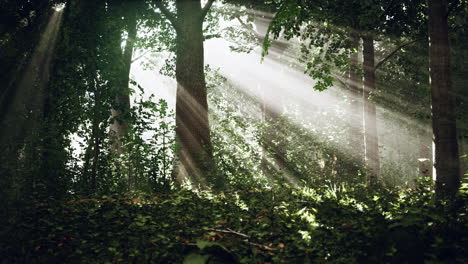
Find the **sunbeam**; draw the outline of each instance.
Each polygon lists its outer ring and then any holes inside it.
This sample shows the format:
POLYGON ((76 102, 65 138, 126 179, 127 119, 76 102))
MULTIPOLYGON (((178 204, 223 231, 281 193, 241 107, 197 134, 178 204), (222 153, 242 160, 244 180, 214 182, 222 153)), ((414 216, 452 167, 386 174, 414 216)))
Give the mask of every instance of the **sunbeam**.
POLYGON ((29 57, 29 61, 18 76, 12 77, 17 80, 14 85, 10 86, 10 90, 6 91, 3 99, 8 98, 7 107, 4 114, 7 117, 2 125, 4 140, 11 141, 8 143, 20 144, 29 131, 37 125, 39 120, 42 118, 47 86, 50 74, 54 51, 63 15, 62 9, 56 9, 51 14, 47 23, 43 29, 39 39, 38 43, 29 57))

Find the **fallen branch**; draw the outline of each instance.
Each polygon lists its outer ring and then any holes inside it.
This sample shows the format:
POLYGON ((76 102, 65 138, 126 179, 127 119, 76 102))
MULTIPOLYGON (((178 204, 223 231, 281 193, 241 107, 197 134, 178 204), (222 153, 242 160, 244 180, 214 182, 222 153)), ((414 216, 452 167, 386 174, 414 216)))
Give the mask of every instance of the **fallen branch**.
POLYGON ((206 230, 220 233, 231 234, 239 236, 245 238, 244 240, 240 240, 250 245, 255 246, 263 250, 274 251, 276 251, 277 250, 268 246, 253 242, 249 241, 251 238, 250 236, 233 230, 228 228, 224 230, 220 229, 211 228, 206 230))
POLYGON ((224 233, 233 234, 249 239, 251 237, 247 235, 233 230, 228 228, 226 230, 216 229, 208 229, 208 231, 212 231, 220 233, 224 233))

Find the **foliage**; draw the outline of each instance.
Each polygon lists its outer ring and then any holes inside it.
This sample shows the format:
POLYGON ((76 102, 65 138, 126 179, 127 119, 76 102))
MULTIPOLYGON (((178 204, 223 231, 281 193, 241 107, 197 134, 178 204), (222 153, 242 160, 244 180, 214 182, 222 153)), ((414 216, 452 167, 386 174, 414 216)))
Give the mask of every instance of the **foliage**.
POLYGON ((2 263, 85 263, 242 263, 414 263, 419 262, 442 263, 466 263, 468 255, 465 245, 468 240, 466 231, 468 206, 465 193, 461 193, 457 201, 448 207, 432 200, 433 188, 429 180, 421 183, 415 190, 386 191, 379 194, 363 192, 360 186, 351 189, 335 188, 313 189, 307 188, 276 191, 257 189, 217 194, 206 192, 195 193, 187 190, 160 193, 154 196, 126 197, 103 197, 99 199, 83 199, 67 201, 45 201, 33 203, 19 209, 15 217, 3 223, 0 234, 2 263))

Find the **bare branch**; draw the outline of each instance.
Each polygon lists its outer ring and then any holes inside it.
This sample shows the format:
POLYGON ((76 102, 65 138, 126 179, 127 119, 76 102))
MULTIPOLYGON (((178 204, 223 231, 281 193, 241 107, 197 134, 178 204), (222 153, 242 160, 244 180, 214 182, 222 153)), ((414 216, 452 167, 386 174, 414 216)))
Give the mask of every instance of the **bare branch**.
POLYGON ((253 29, 247 24, 238 17, 236 17, 236 18, 243 27, 247 30, 251 31, 255 36, 258 40, 259 41, 261 41, 263 37, 262 35, 257 32, 257 31, 253 29))
POLYGON ((253 246, 255 246, 263 250, 272 251, 276 251, 276 249, 270 247, 265 245, 260 244, 250 241, 250 239, 251 237, 245 234, 235 231, 231 229, 227 228, 226 230, 216 229, 207 229, 210 231, 214 231, 214 232, 231 234, 236 235, 240 237, 245 238, 245 240, 240 240, 242 241, 253 246))
POLYGON ((132 63, 138 60, 144 56, 149 52, 152 50, 148 50, 144 52, 135 58, 131 60, 133 61, 131 61, 132 63))
POLYGON ((420 40, 421 39, 416 39, 402 44, 397 47, 379 62, 375 65, 375 69, 377 69, 389 59, 394 56, 397 52, 403 48, 420 40))
POLYGON ((173 27, 174 27, 177 31, 179 26, 178 25, 176 17, 163 3, 162 0, 156 0, 154 2, 159 9, 163 14, 171 23, 173 27))
POLYGON ((234 234, 244 238, 249 238, 251 237, 247 235, 233 230, 229 228, 225 229, 227 230, 216 229, 212 228, 214 229, 209 229, 207 230, 221 233, 225 233, 234 234))
POLYGON ((344 86, 342 87, 349 89, 349 87, 348 83, 347 83, 340 78, 340 77, 337 76, 336 75, 334 79, 340 83, 342 85, 344 86))
POLYGON ((215 0, 208 0, 208 1, 204 7, 203 8, 201 12, 201 19, 204 19, 207 14, 209 11, 215 0))

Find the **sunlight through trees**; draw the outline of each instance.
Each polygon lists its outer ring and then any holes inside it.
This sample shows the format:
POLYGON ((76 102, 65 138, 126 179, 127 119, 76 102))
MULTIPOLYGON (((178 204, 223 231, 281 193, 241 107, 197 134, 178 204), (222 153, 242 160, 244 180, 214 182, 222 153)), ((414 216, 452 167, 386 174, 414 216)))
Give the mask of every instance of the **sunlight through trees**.
POLYGON ((0 195, 3 199, 0 239, 0 254, 7 257, 1 263, 321 263, 464 263, 468 260, 466 227, 468 158, 467 19, 467 0, 369 0, 300 1, 296 0, 36 0, 0 0, 0 195))

